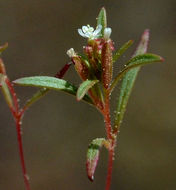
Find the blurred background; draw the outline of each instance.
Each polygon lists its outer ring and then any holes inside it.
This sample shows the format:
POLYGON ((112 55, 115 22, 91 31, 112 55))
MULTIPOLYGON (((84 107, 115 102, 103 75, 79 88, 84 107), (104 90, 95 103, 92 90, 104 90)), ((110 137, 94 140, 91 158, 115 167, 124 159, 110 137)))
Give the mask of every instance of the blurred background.
MULTIPOLYGON (((26 76, 44 75, 53 76, 69 59, 65 52, 71 47, 80 52, 87 41, 77 34, 77 29, 84 25, 89 24, 95 26, 97 14, 102 6, 106 7, 108 18, 108 26, 113 28, 112 38, 115 43, 115 47, 118 48, 131 38, 136 42, 115 66, 114 72, 118 71, 134 50, 144 29, 149 28, 151 32, 149 51, 165 57, 165 62, 143 67, 138 76, 135 87, 130 98, 126 114, 120 132, 113 171, 112 190, 176 190, 176 84, 176 64, 175 60, 176 52, 176 0, 134 0, 130 1, 118 0, 114 1, 102 0, 72 0, 0 0, 0 44, 8 42, 9 46, 2 56, 9 76, 11 80, 26 76)), ((77 102, 75 98, 61 92, 52 91, 34 105, 26 112, 23 122, 23 137, 26 162, 32 190, 68 190, 72 189, 81 190, 104 190, 107 165, 107 151, 102 149, 100 160, 95 176, 95 180, 92 184, 86 177, 85 164, 85 158, 88 145, 95 137, 105 137, 103 118, 94 108, 82 102, 77 102)), ((10 112, 0 93, 0 190, 23 190, 24 186, 19 159, 15 126, 10 112)), ((37 89, 26 87, 16 87, 22 105, 37 89)), ((79 84, 80 80, 72 67, 64 78, 75 84, 79 84)), ((116 97, 119 91, 118 87, 114 92, 111 103, 114 110, 116 106, 116 97)))

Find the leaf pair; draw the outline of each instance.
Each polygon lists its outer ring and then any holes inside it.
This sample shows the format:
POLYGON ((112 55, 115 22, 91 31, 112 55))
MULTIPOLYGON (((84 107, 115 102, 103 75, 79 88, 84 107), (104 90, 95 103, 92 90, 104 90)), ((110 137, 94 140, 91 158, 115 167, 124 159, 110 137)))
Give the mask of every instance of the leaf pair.
MULTIPOLYGON (((87 80, 83 82, 77 90, 77 87, 62 79, 58 79, 54 77, 40 76, 37 76, 33 77, 27 77, 15 80, 14 83, 21 85, 28 86, 33 86, 47 88, 47 89, 60 90, 68 93, 72 95, 76 95, 77 96, 77 100, 81 100, 82 99, 89 103, 93 104, 92 103, 91 99, 86 94, 90 88, 91 88, 99 81, 97 80, 87 80)), ((138 55, 133 58, 128 62, 126 67, 116 76, 110 88, 110 92, 112 92, 114 88, 120 79, 122 79, 126 73, 133 69, 150 63, 162 61, 162 57, 152 54, 144 54, 142 55, 138 55)), ((45 93, 46 93, 46 89, 43 89, 37 96, 36 94, 34 98, 36 101, 36 97, 39 97, 45 93)), ((128 86, 126 83, 126 89, 128 89, 129 83, 128 86)), ((132 82, 130 78, 128 77, 128 79, 132 82)), ((135 76, 131 77, 132 78, 135 76)), ((128 75, 129 76, 129 72, 128 75)))

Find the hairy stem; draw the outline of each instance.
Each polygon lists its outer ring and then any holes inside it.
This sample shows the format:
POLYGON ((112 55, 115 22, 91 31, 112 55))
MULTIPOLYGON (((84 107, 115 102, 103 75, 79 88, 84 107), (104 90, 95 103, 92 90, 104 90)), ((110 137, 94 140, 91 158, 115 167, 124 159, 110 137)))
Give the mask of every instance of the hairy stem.
POLYGON ((13 99, 13 101, 15 108, 16 113, 20 112, 19 111, 19 108, 18 99, 16 95, 15 91, 12 84, 9 80, 10 79, 6 78, 6 84, 7 84, 13 99))
POLYGON ((109 102, 110 98, 109 93, 107 90, 105 93, 105 99, 104 114, 104 119, 106 127, 107 138, 110 140, 111 138, 112 140, 112 129, 111 125, 110 110, 110 100, 109 102))
POLYGON ((25 163, 24 156, 22 140, 21 122, 23 115, 25 110, 24 109, 21 113, 19 109, 18 99, 16 95, 15 91, 12 84, 11 83, 7 77, 6 81, 5 81, 8 86, 10 92, 13 100, 14 108, 12 109, 11 107, 10 111, 11 110, 13 116, 16 123, 16 127, 17 137, 19 153, 20 159, 22 170, 25 185, 25 189, 27 190, 30 190, 29 178, 27 174, 25 163))
POLYGON ((108 165, 108 169, 106 181, 106 185, 105 190, 110 190, 111 181, 112 177, 112 170, 113 162, 114 152, 114 148, 110 150, 109 151, 108 165))
POLYGON ((111 146, 109 150, 108 167, 106 182, 106 185, 105 190, 110 190, 111 181, 112 177, 112 171, 113 161, 114 153, 115 143, 115 139, 113 138, 111 122, 110 113, 110 94, 108 90, 105 90, 105 100, 104 113, 103 111, 105 123, 107 136, 108 140, 111 142, 111 146))
POLYGON ((23 149, 22 138, 21 123, 22 115, 19 115, 16 119, 16 129, 17 133, 18 145, 20 158, 21 164, 23 175, 25 185, 26 189, 26 190, 30 190, 29 177, 28 177, 25 164, 24 155, 23 149))

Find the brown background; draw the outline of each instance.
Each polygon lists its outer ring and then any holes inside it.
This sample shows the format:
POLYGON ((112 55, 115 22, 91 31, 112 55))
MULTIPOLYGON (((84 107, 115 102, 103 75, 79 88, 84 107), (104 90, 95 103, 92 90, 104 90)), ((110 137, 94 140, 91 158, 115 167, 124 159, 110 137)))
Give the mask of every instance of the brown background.
MULTIPOLYGON (((135 39, 135 44, 122 59, 120 63, 116 63, 115 71, 122 67, 123 62, 128 59, 144 29, 148 28, 152 31, 149 52, 160 54, 165 58, 165 63, 147 66, 141 70, 133 92, 128 105, 128 109, 125 116, 118 142, 118 148, 114 165, 112 185, 112 190, 176 190, 176 184, 176 60, 176 0, 133 0, 129 1, 119 0, 64 0, 0 0, 0 43, 9 42, 9 48, 2 56, 11 79, 13 80, 19 77, 37 75, 46 75, 53 76, 69 59, 66 54, 66 50, 72 47, 80 52, 86 40, 77 34, 77 28, 87 24, 95 25, 95 19, 99 10, 103 6, 107 8, 109 26, 113 28, 112 38, 114 39, 116 48, 120 47, 123 43, 130 39, 135 39)), ((105 136, 103 119, 96 110, 84 103, 79 103, 72 97, 60 92, 52 92, 34 105, 26 114, 23 123, 23 134, 26 161, 31 183, 32 190, 100 190, 104 189, 107 159, 107 152, 103 149, 96 173, 94 184, 88 181, 85 171, 85 158, 87 147, 92 139, 105 136)), ((23 190, 24 186, 19 161, 15 127, 10 113, 0 93, 0 190, 23 190)), ((37 90, 29 87, 17 87, 16 89, 21 99, 21 104, 37 90)), ((73 68, 68 73, 65 78, 79 85, 79 80, 73 68)), ((115 108, 118 89, 113 94, 112 107, 115 108)))

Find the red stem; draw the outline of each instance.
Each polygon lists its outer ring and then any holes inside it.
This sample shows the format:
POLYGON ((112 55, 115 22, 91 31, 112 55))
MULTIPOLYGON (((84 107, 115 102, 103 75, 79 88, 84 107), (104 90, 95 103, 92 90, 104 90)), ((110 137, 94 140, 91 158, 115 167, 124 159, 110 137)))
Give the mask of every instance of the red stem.
POLYGON ((108 140, 111 142, 111 146, 109 150, 108 149, 109 153, 108 164, 108 169, 106 181, 106 186, 105 190, 110 190, 111 181, 112 177, 112 172, 113 160, 115 144, 115 139, 113 138, 112 131, 111 121, 110 114, 110 95, 107 89, 105 92, 105 105, 103 113, 106 126, 106 131, 108 140))
POLYGON ((114 152, 114 148, 111 150, 109 150, 108 166, 108 169, 106 181, 106 186, 105 190, 110 190, 111 181, 112 177, 112 172, 113 160, 114 152))
POLYGON ((16 95, 15 91, 11 83, 7 77, 6 80, 7 81, 5 81, 8 86, 12 96, 14 104, 16 111, 17 114, 19 112, 19 108, 18 99, 16 95))
POLYGON ((112 129, 111 125, 110 110, 110 105, 109 98, 110 100, 109 93, 110 92, 106 92, 105 95, 105 101, 104 114, 104 118, 106 126, 106 130, 107 136, 108 139, 112 139, 112 129))
POLYGON ((16 119, 16 126, 17 136, 18 142, 19 152, 21 164, 23 175, 25 185, 26 189, 26 190, 30 190, 29 178, 27 174, 25 163, 24 156, 23 148, 22 139, 21 123, 21 121, 22 115, 19 115, 16 119))
POLYGON ((28 177, 25 164, 23 148, 22 140, 21 123, 22 118, 25 110, 22 111, 24 112, 20 112, 19 109, 18 99, 16 95, 15 91, 11 83, 7 77, 6 81, 6 85, 7 84, 13 100, 14 106, 13 110, 11 107, 10 109, 14 118, 16 122, 16 128, 18 144, 20 158, 22 170, 25 185, 25 189, 27 190, 30 190, 29 178, 28 177))

